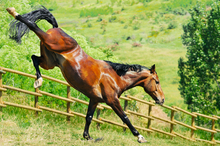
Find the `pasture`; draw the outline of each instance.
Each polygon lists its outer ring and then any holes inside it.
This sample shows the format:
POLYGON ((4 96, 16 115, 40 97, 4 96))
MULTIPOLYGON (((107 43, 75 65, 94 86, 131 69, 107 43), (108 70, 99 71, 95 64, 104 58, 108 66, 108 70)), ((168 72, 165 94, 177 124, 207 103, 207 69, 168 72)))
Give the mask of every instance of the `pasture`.
MULTIPOLYGON (((140 64, 149 67, 154 64, 156 64, 156 68, 166 97, 166 104, 184 107, 183 99, 180 96, 178 89, 178 83, 179 79, 177 74, 178 64, 178 59, 185 56, 186 50, 181 43, 182 26, 190 17, 186 15, 183 16, 170 14, 160 14, 164 11, 159 9, 163 6, 159 5, 160 1, 153 1, 149 3, 149 7, 144 7, 143 4, 138 3, 131 6, 125 5, 123 11, 121 10, 123 6, 119 6, 115 3, 113 7, 114 9, 114 14, 102 15, 95 17, 79 17, 80 11, 83 9, 89 9, 90 5, 95 6, 103 5, 103 3, 110 3, 107 1, 95 5, 96 1, 89 1, 82 5, 76 2, 75 6, 70 8, 71 3, 60 3, 64 7, 60 9, 59 8, 55 9, 53 13, 57 19, 60 26, 68 30, 74 29, 77 33, 85 36, 89 44, 94 47, 99 49, 100 48, 109 47, 113 50, 113 54, 123 63, 134 64, 140 64), (104 34, 101 28, 101 23, 104 19, 107 22, 104 34), (171 22, 175 24, 176 29, 167 29, 171 22), (61 11, 70 12, 63 16, 61 11), (116 18, 110 22, 108 21, 112 19, 112 17, 116 18), (132 39, 126 40, 129 36, 132 39), (135 46, 135 43, 142 46, 135 46), (102 21, 98 21, 101 17, 102 21)), ((140 93, 140 89, 138 88, 130 92, 135 92, 132 94, 140 93)), ((141 92, 141 94, 146 95, 141 92)))
MULTIPOLYGON (((166 97, 165 104, 178 106, 186 110, 186 106, 178 90, 179 78, 177 74, 178 68, 178 59, 185 56, 186 50, 181 41, 182 26, 190 18, 189 14, 179 15, 181 14, 175 14, 171 11, 167 11, 166 7, 171 7, 172 10, 179 8, 184 1, 180 0, 180 5, 163 0, 156 0, 143 4, 136 0, 115 1, 111 0, 103 1, 97 0, 87 1, 65 0, 31 1, 17 0, 16 5, 12 5, 16 2, 6 2, 0 5, 0 9, 5 11, 5 6, 19 6, 19 5, 27 7, 32 4, 36 5, 39 3, 52 10, 51 12, 57 20, 60 27, 69 32, 76 37, 87 52, 91 53, 90 55, 98 59, 108 59, 117 62, 132 64, 138 64, 149 67, 156 63, 156 70, 160 79, 161 85, 166 97), (96 16, 83 16, 81 11, 94 8, 101 8, 106 5, 114 9, 110 13, 96 16)), ((103 136, 104 140, 96 143, 84 140, 82 134, 85 123, 84 118, 75 117, 71 119, 71 123, 67 126, 65 117, 49 113, 43 114, 36 118, 31 112, 24 110, 11 107, 4 110, 4 114, 1 114, 0 127, 0 144, 7 145, 102 145, 142 145, 137 143, 136 139, 128 129, 124 134, 120 128, 110 125, 101 126, 101 130, 97 130, 95 122, 92 122, 90 135, 95 139, 103 136)), ((15 48, 17 44, 6 38, 7 34, 5 30, 8 29, 6 25, 2 25, 4 29, 2 38, 5 42, 0 42, 0 51, 4 49, 8 46, 13 46, 15 51, 22 57, 23 54, 19 54, 15 49, 18 48, 25 52, 25 58, 32 55, 32 53, 39 54, 39 42, 34 34, 30 32, 29 39, 23 40, 23 44, 15 48), (31 48, 23 48, 26 45, 31 48)), ((145 145, 162 145, 185 145, 194 146, 207 144, 196 142, 191 142, 178 138, 172 140, 167 136, 155 133, 150 135, 141 131, 141 133, 150 142, 145 145)), ((128 91, 124 94, 129 94, 148 101, 152 99, 147 95, 138 87, 128 91)), ((27 101, 25 97, 12 93, 12 95, 4 95, 7 100, 11 101, 16 100, 22 102, 22 100, 27 101)), ((20 66, 15 69, 20 69, 25 68, 29 73, 34 71, 31 61, 27 58, 29 67, 20 66)), ((52 76, 62 79, 58 69, 54 71, 41 71, 44 73, 52 74, 52 76)), ((43 21, 38 23, 45 31, 52 27, 43 21)), ((88 100, 85 96, 73 90, 74 97, 88 100)), ((130 105, 138 110, 143 110, 144 106, 134 104, 130 105)), ((113 113, 106 113, 106 116, 111 116, 119 121, 121 120, 113 113)), ((54 86, 47 82, 46 87, 52 87, 51 92, 57 89, 55 84, 54 86)), ((86 106, 78 106, 78 111, 86 112, 86 106)), ((8 16, 1 16, 8 23, 13 19, 8 16)), ((31 8, 27 11, 21 7, 18 7, 22 13, 28 12, 31 8)), ((132 123, 136 123, 139 119, 132 117, 132 123)), ((159 114, 163 115, 167 114, 159 108, 159 114)), ((185 121, 187 117, 181 117, 183 115, 177 115, 185 121)), ((4 66, 4 59, 1 59, 1 66, 4 66)), ((203 0, 202 2, 209 4, 209 0, 203 0)), ((20 86, 29 86, 33 84, 28 82, 30 85, 25 84, 20 86)), ((12 66, 15 66, 16 62, 12 61, 12 66)), ((189 133, 184 128, 183 133, 189 133)), ((12 80, 9 84, 15 84, 12 80)), ((57 106, 54 102, 52 106, 57 106)), ((2 12, 1 14, 7 14, 2 12)), ((62 109, 62 103, 60 104, 62 109)))

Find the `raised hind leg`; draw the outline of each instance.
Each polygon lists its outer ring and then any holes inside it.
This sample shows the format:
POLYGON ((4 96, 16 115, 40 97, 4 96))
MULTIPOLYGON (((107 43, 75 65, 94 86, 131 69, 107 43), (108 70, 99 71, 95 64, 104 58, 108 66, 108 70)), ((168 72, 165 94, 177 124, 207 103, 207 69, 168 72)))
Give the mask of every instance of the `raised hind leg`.
POLYGON ((92 139, 89 134, 89 127, 91 123, 95 110, 97 106, 98 102, 95 102, 90 99, 90 100, 87 113, 86 118, 86 122, 84 130, 83 137, 88 140, 92 140, 92 139))
POLYGON ((41 41, 40 49, 41 55, 40 57, 33 55, 31 57, 33 62, 34 68, 35 66, 37 79, 34 84, 34 86, 35 88, 39 88, 42 84, 43 80, 40 72, 39 66, 40 66, 44 69, 49 70, 47 69, 52 69, 57 65, 55 59, 54 60, 55 53, 50 51, 44 46, 42 42, 41 41))
POLYGON ((118 99, 116 98, 110 102, 108 102, 110 101, 106 102, 109 106, 113 107, 112 108, 115 112, 121 119, 129 128, 133 134, 134 136, 138 137, 138 141, 139 143, 143 143, 147 142, 141 134, 139 134, 139 133, 133 126, 127 116, 124 112, 122 108, 118 99))
POLYGON ((38 88, 42 86, 42 84, 43 80, 39 69, 39 65, 41 61, 41 57, 40 57, 33 55, 31 57, 35 68, 36 70, 36 74, 37 78, 35 82, 34 83, 34 88, 38 88))
POLYGON ((45 43, 46 41, 49 42, 54 39, 52 38, 50 38, 50 36, 39 28, 36 24, 36 23, 30 21, 25 18, 24 18, 15 11, 15 8, 7 8, 7 11, 15 18, 23 23, 27 25, 28 28, 34 32, 39 37, 41 41, 41 46, 40 44, 41 50, 41 56, 39 57, 32 55, 32 58, 31 56, 35 69, 36 69, 36 73, 37 79, 34 84, 34 87, 37 88, 41 86, 42 84, 43 78, 42 80, 41 74, 39 68, 39 64, 42 68, 46 69, 50 69, 54 68, 55 65, 56 67, 56 63, 54 59, 55 58, 54 55, 55 54, 49 46, 48 43, 45 43), (47 44, 48 48, 46 48, 45 44, 46 46, 47 44), (48 50, 49 47, 51 51, 48 50))

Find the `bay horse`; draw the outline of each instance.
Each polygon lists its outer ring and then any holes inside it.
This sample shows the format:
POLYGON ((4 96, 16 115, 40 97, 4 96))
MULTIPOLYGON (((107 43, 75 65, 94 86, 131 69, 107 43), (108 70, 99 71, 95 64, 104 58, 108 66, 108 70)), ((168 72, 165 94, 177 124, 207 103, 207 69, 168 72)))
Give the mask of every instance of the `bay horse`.
POLYGON ((86 118, 86 122, 83 134, 83 137, 88 140, 92 139, 89 134, 89 127, 95 110, 99 102, 104 102, 111 107, 114 111, 129 128, 133 134, 133 135, 137 137, 139 143, 147 142, 145 139, 133 126, 120 105, 119 98, 123 92, 136 86, 142 86, 146 92, 157 102, 155 103, 162 105, 165 99, 158 76, 155 70, 155 64, 149 69, 146 67, 139 65, 131 65, 116 63, 94 59, 85 53, 75 40, 58 27, 58 25, 54 17, 45 7, 41 6, 40 8, 29 13, 21 15, 17 13, 13 7, 5 9, 16 19, 11 24, 10 30, 11 32, 10 38, 20 41, 22 36, 30 29, 32 31, 40 38, 40 48, 41 56, 39 57, 32 55, 33 62, 36 72, 37 79, 34 85, 35 89, 41 86, 43 81, 40 73, 39 66, 47 70, 52 69, 56 66, 59 67, 66 81, 74 88, 82 93, 90 99, 86 118), (36 24, 36 22, 42 19, 47 20, 53 27, 46 32, 42 31, 36 24))

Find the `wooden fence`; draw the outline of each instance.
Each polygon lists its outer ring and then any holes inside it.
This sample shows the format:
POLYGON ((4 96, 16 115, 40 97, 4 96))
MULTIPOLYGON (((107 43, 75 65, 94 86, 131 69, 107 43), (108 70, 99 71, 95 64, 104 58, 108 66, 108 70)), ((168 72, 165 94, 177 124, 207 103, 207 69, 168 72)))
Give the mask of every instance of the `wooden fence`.
MULTIPOLYGON (((167 109, 171 112, 170 120, 159 117, 152 114, 153 106, 155 106, 154 102, 150 102, 143 100, 128 95, 125 97, 120 97, 121 100, 124 100, 124 109, 126 114, 130 116, 130 114, 142 117, 148 119, 148 124, 145 126, 147 127, 133 126, 137 129, 143 130, 148 132, 148 133, 152 132, 156 132, 164 134, 169 136, 172 138, 177 136, 191 141, 200 141, 215 145, 216 144, 220 144, 220 141, 214 139, 214 134, 220 131, 219 129, 215 129, 215 123, 220 117, 216 116, 209 116, 197 113, 191 113, 180 108, 175 106, 169 107, 171 106, 164 105, 160 106, 167 109), (128 102, 132 100, 136 100, 134 101, 139 102, 148 106, 148 115, 132 111, 127 109, 128 102), (200 116, 212 120, 212 125, 210 129, 205 128, 201 127, 195 125, 195 117, 200 116), (156 119, 170 124, 170 132, 168 132, 152 127, 152 120, 156 119), (175 112, 181 112, 190 116, 191 116, 191 125, 189 125, 174 119, 175 112), (195 138, 194 133, 198 129, 212 133, 211 134, 210 141, 197 138, 195 138), (192 131, 188 137, 175 132, 175 125, 180 125, 190 129, 192 131)), ((70 110, 70 103, 74 102, 78 102, 86 105, 90 104, 88 102, 77 98, 71 97, 70 92, 70 85, 63 81, 46 76, 42 75, 43 78, 65 85, 67 89, 67 96, 63 97, 39 90, 38 88, 33 92, 18 88, 2 84, 2 75, 6 72, 13 73, 31 78, 36 79, 36 76, 18 71, 2 67, 0 67, 0 111, 8 106, 10 106, 22 108, 35 111, 36 115, 44 110, 63 115, 67 116, 67 122, 69 122, 71 117, 75 115, 85 118, 86 115, 76 112, 70 110), (2 92, 6 91, 11 90, 16 91, 35 96, 34 107, 22 105, 14 103, 3 101, 2 96, 2 92), (49 96, 61 100, 66 101, 67 105, 66 108, 67 108, 66 112, 61 111, 42 106, 41 107, 37 99, 43 95, 49 96)), ((92 119, 97 123, 97 128, 99 128, 101 124, 108 123, 113 124, 117 126, 123 127, 125 131, 128 127, 124 124, 115 122, 111 120, 105 119, 100 117, 101 113, 101 110, 106 109, 112 110, 112 107, 100 103, 97 107, 97 117, 92 119)))

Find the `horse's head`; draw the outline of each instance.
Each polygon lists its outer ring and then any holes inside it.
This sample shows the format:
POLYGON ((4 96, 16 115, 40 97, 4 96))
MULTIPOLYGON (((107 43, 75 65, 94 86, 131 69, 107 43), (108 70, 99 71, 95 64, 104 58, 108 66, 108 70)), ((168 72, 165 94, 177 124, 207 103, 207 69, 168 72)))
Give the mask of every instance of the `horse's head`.
POLYGON ((155 70, 155 65, 153 65, 150 70, 150 74, 146 79, 144 82, 144 88, 145 92, 146 92, 154 99, 156 103, 162 105, 164 103, 165 97, 161 87, 159 79, 157 74, 155 70))

